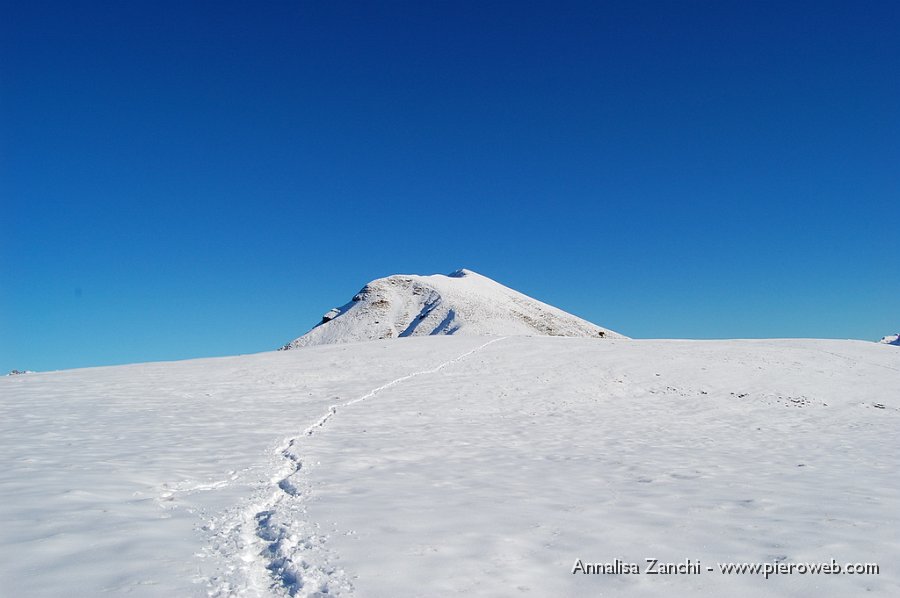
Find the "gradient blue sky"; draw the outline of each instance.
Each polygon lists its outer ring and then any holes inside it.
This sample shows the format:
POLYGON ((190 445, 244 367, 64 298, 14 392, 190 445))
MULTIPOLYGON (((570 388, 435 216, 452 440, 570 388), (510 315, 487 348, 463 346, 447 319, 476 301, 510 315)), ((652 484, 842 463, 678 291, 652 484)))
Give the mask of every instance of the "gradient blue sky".
POLYGON ((29 2, 4 2, 0 27, 0 268, 0 369, 49 369, 254 352, 273 348, 306 331, 330 307, 344 302, 368 280, 394 273, 445 273, 464 266, 614 330, 636 337, 821 337, 875 339, 900 328, 900 4, 893 2, 272 2, 29 2))

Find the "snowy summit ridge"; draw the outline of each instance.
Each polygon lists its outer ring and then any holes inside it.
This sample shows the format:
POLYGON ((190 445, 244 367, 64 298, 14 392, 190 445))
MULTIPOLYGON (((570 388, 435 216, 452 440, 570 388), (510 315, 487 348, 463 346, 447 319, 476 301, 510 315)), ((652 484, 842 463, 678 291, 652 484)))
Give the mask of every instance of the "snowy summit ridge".
POLYGON ((282 350, 307 346, 426 335, 557 336, 604 338, 628 338, 511 289, 470 270, 462 269, 447 275, 393 275, 370 282, 345 305, 331 310, 324 315, 321 322, 304 335, 283 346, 282 350))

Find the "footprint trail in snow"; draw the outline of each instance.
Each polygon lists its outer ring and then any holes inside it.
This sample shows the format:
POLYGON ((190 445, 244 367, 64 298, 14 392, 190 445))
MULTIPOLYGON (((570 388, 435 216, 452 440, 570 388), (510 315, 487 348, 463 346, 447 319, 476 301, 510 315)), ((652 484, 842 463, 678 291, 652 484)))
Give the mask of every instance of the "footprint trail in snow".
POLYGON ((281 462, 280 470, 271 478, 272 488, 266 491, 267 497, 254 501, 238 512, 227 515, 220 524, 210 523, 208 529, 214 534, 210 551, 231 561, 221 577, 210 580, 210 596, 259 596, 278 595, 313 598, 351 594, 353 588, 346 573, 332 562, 334 558, 325 544, 325 537, 319 534, 319 525, 308 520, 304 502, 310 492, 309 483, 301 473, 304 465, 300 451, 305 440, 318 432, 342 409, 373 398, 380 393, 413 378, 436 373, 506 338, 493 339, 430 369, 418 371, 395 379, 373 389, 361 396, 331 407, 314 423, 297 436, 286 440, 276 451, 277 460, 281 462))

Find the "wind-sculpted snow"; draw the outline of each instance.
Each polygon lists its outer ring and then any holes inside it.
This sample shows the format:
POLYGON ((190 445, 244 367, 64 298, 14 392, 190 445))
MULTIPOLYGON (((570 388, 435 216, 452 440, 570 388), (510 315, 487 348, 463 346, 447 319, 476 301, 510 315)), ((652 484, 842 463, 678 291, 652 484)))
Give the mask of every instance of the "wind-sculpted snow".
POLYGON ((900 595, 900 517, 900 449, 900 356, 895 347, 855 341, 598 341, 572 338, 441 336, 310 348, 249 356, 0 377, 0 594, 14 596, 318 596, 354 597, 473 596, 814 596, 900 595), (693 575, 572 575, 573 563, 643 562, 648 556, 664 562, 848 562, 879 563, 879 575, 693 575))
POLYGON ((281 348, 290 349, 304 346, 417 336, 463 334, 502 336, 511 335, 588 337, 593 338, 625 338, 618 334, 522 294, 474 272, 463 269, 446 276, 395 275, 370 282, 348 303, 325 314, 320 323, 306 334, 281 348))

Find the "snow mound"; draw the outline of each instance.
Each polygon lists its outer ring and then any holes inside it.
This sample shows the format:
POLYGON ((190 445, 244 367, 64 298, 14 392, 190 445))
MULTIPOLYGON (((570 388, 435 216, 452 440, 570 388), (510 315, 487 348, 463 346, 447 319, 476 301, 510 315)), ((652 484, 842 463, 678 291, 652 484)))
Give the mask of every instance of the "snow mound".
POLYGON ((511 289, 470 270, 462 269, 447 275, 395 275, 370 282, 344 306, 330 310, 312 330, 282 347, 283 350, 307 346, 426 335, 543 336, 609 338, 628 338, 511 289))
POLYGON ((900 346, 900 333, 896 334, 883 337, 879 342, 881 343, 900 346))

